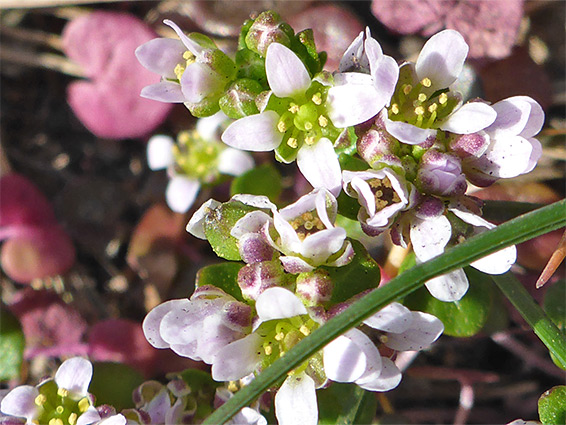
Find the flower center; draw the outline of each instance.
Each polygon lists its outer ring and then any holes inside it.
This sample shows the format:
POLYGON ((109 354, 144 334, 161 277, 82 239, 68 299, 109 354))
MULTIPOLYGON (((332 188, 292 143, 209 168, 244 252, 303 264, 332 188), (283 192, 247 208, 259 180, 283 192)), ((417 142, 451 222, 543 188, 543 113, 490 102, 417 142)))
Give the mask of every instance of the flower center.
POLYGON ((431 78, 424 78, 419 82, 413 84, 398 82, 388 112, 389 118, 394 121, 403 121, 421 128, 434 128, 438 126, 438 122, 448 116, 454 109, 459 101, 457 97, 449 93, 447 89, 433 91, 431 78))
POLYGON ((184 63, 180 63, 175 66, 174 71, 175 75, 180 82, 182 76, 184 72, 188 66, 195 62, 195 56, 188 50, 183 53, 183 58, 185 61, 184 63))
MULTIPOLYGON (((303 315, 285 319, 273 320, 262 323, 256 332, 262 339, 261 351, 258 353, 261 359, 262 369, 264 369, 270 365, 276 360, 281 357, 301 340, 312 333, 319 325, 307 315, 303 315)), ((308 361, 289 373, 297 374, 305 371, 308 365, 308 361)))
POLYGON ((54 381, 50 380, 39 387, 39 395, 35 398, 35 403, 39 408, 39 413, 36 424, 61 425, 75 425, 79 416, 83 413, 87 411, 92 404, 88 397, 83 397, 77 400, 71 397, 68 390, 62 388, 58 388, 54 381))
POLYGON ((308 235, 313 234, 325 228, 324 224, 322 222, 318 216, 317 212, 314 210, 312 211, 308 211, 297 217, 289 222, 293 228, 296 232, 298 236, 301 241, 305 239, 308 235))
POLYGON ((394 189, 389 178, 386 177, 382 179, 375 178, 367 181, 375 197, 376 207, 376 211, 380 211, 386 207, 395 203, 399 203, 401 200, 398 194, 394 189))
POLYGON ((220 144, 213 141, 206 141, 195 131, 185 131, 178 134, 178 144, 174 145, 173 149, 176 163, 176 167, 182 174, 196 178, 202 182, 211 182, 216 178, 218 173, 217 168, 218 156, 221 150, 220 144))

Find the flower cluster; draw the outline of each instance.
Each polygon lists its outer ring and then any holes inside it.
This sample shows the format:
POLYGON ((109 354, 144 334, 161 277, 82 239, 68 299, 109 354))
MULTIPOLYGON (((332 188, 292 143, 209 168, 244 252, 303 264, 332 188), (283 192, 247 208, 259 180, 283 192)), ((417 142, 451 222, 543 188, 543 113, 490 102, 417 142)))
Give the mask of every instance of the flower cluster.
MULTIPOLYGON (((211 199, 199 208, 187 225, 188 233, 208 241, 217 255, 227 260, 242 262, 207 266, 198 273, 195 293, 188 299, 170 300, 152 309, 142 325, 147 339, 156 348, 169 348, 180 355, 212 365, 212 378, 218 381, 249 380, 362 295, 379 286, 379 268, 363 246, 336 223, 341 216, 356 220, 367 235, 376 236, 388 230, 394 243, 413 250, 418 263, 439 256, 446 248, 495 226, 481 217, 481 203, 467 194, 469 182, 480 187, 531 171, 541 155, 541 144, 534 138, 543 126, 544 112, 533 99, 520 95, 492 104, 477 98, 465 101, 456 88, 469 48, 460 33, 445 29, 426 42, 416 62, 400 64, 384 53, 367 28, 350 44, 334 74, 322 70, 326 55, 317 52, 311 30, 296 33, 273 12, 265 12, 242 26, 237 52, 232 60, 201 34, 186 35, 170 21, 180 40, 156 39, 138 48, 137 55, 144 66, 164 76, 161 83, 144 89, 141 95, 163 101, 183 102, 196 117, 209 116, 220 110, 233 121, 222 133, 221 140, 232 148, 256 152, 274 151, 277 161, 296 164, 314 190, 280 209, 278 200, 259 195, 237 194, 224 203, 211 199)), ((396 351, 425 349, 442 334, 443 324, 431 314, 410 311, 400 303, 392 303, 365 320, 362 326, 340 336, 288 374, 275 396, 276 416, 281 424, 317 423, 316 390, 337 382, 349 382, 371 391, 387 391, 399 385, 401 374, 395 363, 396 351), (366 333, 377 333, 377 345, 366 333)), ((442 301, 457 301, 466 294, 469 283, 461 268, 425 283, 431 294, 442 301)), ((470 264, 480 271, 493 274, 505 273, 515 261, 516 247, 508 247, 470 264)), ((209 162, 198 154, 186 169, 178 159, 175 173, 183 169, 188 176, 209 162)), ((193 187, 205 182, 211 169, 205 167, 199 176, 192 175, 193 187)), ((188 149, 200 150, 194 140, 188 149)), ((160 162, 165 166, 172 164, 173 160, 160 162)), ((215 170, 223 171, 218 161, 215 170)))

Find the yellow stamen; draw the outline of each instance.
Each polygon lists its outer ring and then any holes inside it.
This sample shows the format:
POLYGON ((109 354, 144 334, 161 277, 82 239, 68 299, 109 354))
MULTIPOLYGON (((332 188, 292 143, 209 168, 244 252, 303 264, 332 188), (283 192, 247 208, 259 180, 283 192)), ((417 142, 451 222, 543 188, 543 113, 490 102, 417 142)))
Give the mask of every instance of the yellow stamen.
POLYGON ((403 85, 403 89, 402 87, 403 92, 405 95, 409 95, 410 91, 411 93, 412 87, 410 84, 403 85))
POLYGON ((294 114, 296 114, 299 110, 300 109, 299 106, 293 103, 291 103, 289 109, 288 107, 288 111, 294 114))
POLYGON ((315 142, 315 138, 314 136, 310 136, 305 138, 305 143, 308 145, 313 145, 315 142))
POLYGON ((428 88, 431 87, 432 83, 432 81, 427 77, 426 77, 421 80, 421 83, 423 86, 428 88))
POLYGON ((283 356, 285 353, 285 351, 281 351, 279 356, 282 357, 283 357, 283 356))
POLYGON ((80 412, 84 413, 90 406, 90 402, 86 396, 85 398, 81 399, 78 404, 79 410, 80 412))
POLYGON ((284 133, 286 132, 287 128, 284 122, 283 121, 279 121, 277 125, 277 128, 279 132, 284 133))
POLYGON ((427 97, 426 94, 422 93, 421 92, 418 96, 418 100, 421 102, 422 102, 426 101, 427 97))
POLYGON ((310 122, 306 122, 304 125, 305 129, 308 131, 312 129, 313 128, 313 124, 310 122))
POLYGON ((205 151, 207 153, 205 154, 212 155, 214 152, 214 147, 210 146, 208 146, 205 151))
POLYGON ((41 406, 47 401, 47 397, 43 394, 39 394, 35 399, 34 401, 37 406, 41 406))
POLYGON ((431 114, 432 113, 436 111, 438 107, 438 104, 436 103, 431 104, 428 108, 428 110, 431 114))
POLYGON ((328 125, 328 119, 322 115, 320 115, 318 119, 318 122, 320 126, 324 128, 325 127, 328 125))
POLYGON ((420 116, 424 115, 425 111, 424 107, 420 106, 419 106, 414 109, 415 114, 416 114, 420 116))
POLYGON ((306 336, 308 336, 310 334, 310 330, 306 325, 302 325, 299 330, 300 330, 300 332, 306 336))
POLYGON ((400 111, 399 107, 397 103, 393 103, 395 104, 392 104, 391 108, 391 112, 394 114, 398 114, 400 111))
POLYGON ((64 425, 62 420, 59 418, 53 418, 49 421, 49 425, 64 425))
POLYGON ((61 406, 57 406, 55 410, 56 410, 56 411, 59 415, 63 413, 64 411, 64 407, 60 405, 61 406))
POLYGON ((77 421, 78 415, 75 413, 71 413, 68 419, 69 425, 75 425, 77 421))
POLYGON ((283 332, 280 332, 275 335, 275 340, 280 341, 284 339, 285 335, 283 332))
POLYGON ((439 97, 439 102, 442 106, 443 105, 448 101, 448 97, 446 93, 442 93, 439 97))
POLYGON ((297 148, 298 147, 298 143, 296 138, 290 137, 287 142, 288 145, 293 148, 297 148))
POLYGON ((313 227, 314 226, 312 222, 308 221, 304 223, 304 228, 307 230, 311 230, 313 227))
POLYGON ((388 340, 388 336, 384 334, 379 337, 380 342, 385 344, 388 340))
POLYGON ((311 99, 316 105, 321 105, 322 101, 321 94, 319 93, 317 93, 313 95, 311 99))
POLYGON ((177 64, 174 69, 174 73, 178 80, 181 80, 181 78, 185 70, 185 66, 184 68, 181 64, 177 64))
POLYGON ((188 61, 194 59, 194 55, 188 50, 183 53, 183 59, 184 59, 188 61))
POLYGON ((272 354, 273 350, 271 345, 268 345, 264 347, 264 351, 267 356, 268 354, 268 356, 272 354))
POLYGON ((69 391, 67 389, 63 388, 58 388, 57 393, 59 396, 63 397, 67 397, 69 395, 69 391))

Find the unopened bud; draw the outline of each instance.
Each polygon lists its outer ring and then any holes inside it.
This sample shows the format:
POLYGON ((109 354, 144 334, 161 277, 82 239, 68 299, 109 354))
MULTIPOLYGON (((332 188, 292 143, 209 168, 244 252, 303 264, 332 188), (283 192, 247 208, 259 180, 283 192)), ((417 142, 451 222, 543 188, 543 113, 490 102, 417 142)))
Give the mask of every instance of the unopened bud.
POLYGON ((297 278, 296 285, 296 295, 309 307, 321 305, 331 300, 334 284, 328 273, 324 269, 319 269, 311 272, 300 273, 297 278))

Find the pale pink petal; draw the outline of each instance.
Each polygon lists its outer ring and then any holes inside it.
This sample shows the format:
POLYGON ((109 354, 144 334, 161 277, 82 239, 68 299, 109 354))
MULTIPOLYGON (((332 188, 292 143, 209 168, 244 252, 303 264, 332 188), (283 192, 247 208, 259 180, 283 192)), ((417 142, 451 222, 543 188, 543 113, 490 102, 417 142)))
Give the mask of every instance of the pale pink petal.
POLYGON ((146 86, 141 90, 140 96, 144 98, 167 103, 183 103, 187 101, 181 89, 181 85, 174 82, 163 81, 158 83, 146 86))
POLYGON ((449 221, 444 215, 441 215, 424 220, 415 219, 410 229, 410 237, 416 257, 421 262, 427 261, 443 253, 446 246, 451 237, 451 225, 449 221))
POLYGON ((425 129, 400 121, 393 121, 385 117, 384 120, 387 132, 403 143, 414 145, 423 143, 430 137, 436 136, 437 130, 433 129, 425 129))
POLYGON ((203 63, 195 62, 187 67, 180 79, 181 89, 187 101, 191 103, 199 103, 212 93, 217 93, 222 90, 227 81, 224 78, 209 66, 203 63))
POLYGON ((26 418, 28 423, 29 423, 39 415, 38 407, 35 403, 35 399, 39 394, 38 388, 27 385, 23 385, 15 388, 8 393, 2 400, 0 405, 0 409, 3 414, 13 416, 26 418))
MULTIPOLYGON (((202 323, 208 311, 200 309, 197 301, 190 301, 187 299, 173 300, 178 302, 171 304, 170 311, 163 316, 159 326, 160 337, 166 342, 172 345, 184 345, 189 344, 196 340, 201 335, 202 323)), ((208 303, 212 304, 216 301, 211 299, 208 303)))
POLYGON ((354 249, 350 241, 346 240, 344 247, 344 252, 335 260, 331 262, 326 262, 326 265, 334 267, 341 267, 351 262, 355 254, 354 249))
POLYGON ((253 333, 243 338, 228 344, 219 351, 212 366, 212 378, 217 381, 232 381, 240 379, 254 372, 260 361, 258 350, 260 350, 262 340, 257 334, 253 333))
POLYGON ((260 195, 238 194, 232 197, 231 200, 241 202, 247 205, 261 209, 265 209, 276 210, 277 207, 271 202, 267 196, 260 195))
POLYGON ((527 96, 520 96, 521 100, 529 103, 531 107, 529 118, 526 124, 524 129, 518 134, 525 138, 530 138, 538 134, 542 128, 544 124, 545 119, 545 115, 543 110, 541 106, 533 99, 527 96))
POLYGON ((490 106, 481 102, 470 102, 457 109, 453 114, 449 116, 447 120, 443 122, 440 128, 443 130, 459 134, 468 134, 477 132, 489 126, 495 121, 497 114, 495 110, 490 106))
POLYGON ((328 108, 328 115, 335 126, 339 128, 343 128, 359 124, 368 120, 378 114, 381 109, 388 103, 390 96, 374 87, 371 76, 366 74, 352 73, 356 76, 359 82, 353 83, 354 79, 350 79, 348 83, 331 87, 328 92, 327 102, 328 108))
POLYGON ((531 107, 529 103, 522 99, 522 95, 510 98, 495 103, 492 107, 497 113, 497 118, 489 127, 485 129, 488 133, 496 135, 501 131, 506 132, 512 135, 518 135, 525 127, 529 118, 531 107))
POLYGON ((396 302, 394 302, 383 308, 373 315, 366 319, 365 319, 363 323, 375 329, 387 332, 402 333, 410 327, 412 320, 411 311, 401 304, 396 302))
POLYGON ((542 155, 542 147, 541 142, 534 138, 530 138, 526 140, 532 145, 532 149, 531 154, 529 158, 529 162, 526 168, 522 173, 525 174, 533 170, 537 164, 542 155))
POLYGON ((147 149, 147 158, 150 169, 157 170, 167 168, 175 162, 175 158, 173 152, 174 141, 170 136, 162 135, 155 135, 148 140, 147 149))
POLYGON ((204 232, 204 224, 205 218, 210 211, 220 206, 220 202, 213 199, 209 199, 195 212, 189 221, 186 227, 186 231, 192 235, 196 237, 201 239, 206 240, 206 236, 204 232))
POLYGON ((54 379, 59 388, 63 388, 69 391, 73 396, 80 397, 87 395, 88 390, 93 372, 92 364, 86 359, 79 357, 74 357, 63 362, 56 372, 54 379))
POLYGON ((185 46, 193 55, 198 56, 202 55, 206 51, 200 45, 192 40, 173 22, 171 20, 165 19, 163 23, 171 27, 176 33, 182 42, 185 46))
POLYGON ((104 419, 100 421, 97 425, 126 425, 127 421, 125 417, 121 414, 116 414, 104 419))
POLYGON ((310 184, 315 188, 325 188, 335 196, 338 196, 341 190, 341 170, 337 155, 330 140, 326 138, 322 138, 317 142, 311 146, 304 144, 299 150, 297 156, 297 164, 300 171, 310 184))
POLYGON ((343 228, 337 227, 335 228, 322 230, 307 236, 303 241, 300 253, 303 257, 307 258, 312 264, 318 265, 323 263, 333 254, 339 251, 343 247, 346 236, 346 232, 343 228))
POLYGON ((247 116, 232 123, 224 132, 221 137, 223 142, 232 147, 239 149, 251 151, 270 151, 278 147, 284 135, 277 130, 277 124, 279 120, 278 114, 273 111, 266 111, 259 114, 247 116))
POLYGON ((534 149, 538 149, 538 145, 533 144, 525 138, 508 134, 499 134, 496 138, 492 138, 490 145, 484 154, 479 158, 469 161, 472 168, 482 172, 492 177, 505 178, 515 177, 529 170, 532 166, 532 162, 531 157, 536 158, 539 152, 533 152, 534 149))
POLYGON ((346 170, 343 172, 344 180, 344 184, 346 185, 349 178, 350 187, 356 192, 358 201, 362 207, 366 210, 367 214, 371 217, 375 215, 376 211, 375 195, 373 193, 369 185, 366 181, 361 178, 354 176, 350 179, 348 174, 355 174, 346 170))
POLYGON ((365 390, 381 392, 388 391, 398 386, 402 378, 402 374, 394 363, 389 358, 381 358, 382 365, 381 372, 378 377, 377 377, 372 380, 359 380, 355 383, 365 390))
POLYGON ((329 380, 340 382, 352 382, 361 377, 366 371, 368 363, 371 359, 380 358, 379 352, 373 343, 364 333, 357 329, 352 329, 345 334, 337 338, 324 347, 323 352, 324 371, 329 380))
POLYGON ((293 97, 298 94, 304 93, 310 86, 311 82, 311 78, 304 64, 293 51, 281 44, 275 42, 270 44, 267 50, 265 61, 265 69, 269 86, 274 94, 280 98, 293 97))
POLYGON ((420 79, 429 78, 432 82, 434 88, 439 89, 445 88, 449 86, 457 79, 461 72, 468 53, 469 48, 461 34, 453 30, 444 30, 431 37, 425 44, 419 55, 416 64, 416 71, 420 79))
MULTIPOLYGON (((302 243, 297 234, 296 231, 289 222, 284 219, 281 214, 274 210, 273 215, 273 220, 274 226, 277 231, 280 239, 280 243, 273 243, 274 248, 282 250, 286 253, 290 252, 295 253, 299 253, 301 250, 302 243)), ((266 234, 270 237, 269 233, 266 234)))
POLYGON ((235 176, 239 176, 254 167, 254 162, 253 157, 249 154, 240 150, 232 148, 225 148, 220 154, 218 158, 218 169, 221 173, 235 176))
POLYGON ((179 299, 175 300, 169 300, 153 308, 146 316, 142 325, 145 336, 149 343, 156 348, 169 348, 170 344, 163 339, 160 334, 160 327, 163 317, 179 305, 187 305, 190 301, 186 299, 179 299))
POLYGON ((458 301, 460 299, 464 296, 468 289, 469 285, 467 277, 462 269, 456 269, 458 270, 439 276, 428 281, 425 284, 431 295, 441 301, 448 302, 458 301))
POLYGON ((94 406, 89 406, 87 410, 82 414, 78 417, 76 425, 85 425, 96 424, 101 420, 101 416, 100 415, 94 406))
POLYGON ((275 412, 279 425, 316 425, 318 422, 318 408, 316 398, 315 384, 312 378, 304 373, 297 376, 289 375, 277 392, 275 398, 275 412))
POLYGON ((444 329, 443 323, 433 315, 421 312, 411 312, 410 323, 410 327, 401 333, 388 333, 385 345, 388 347, 398 351, 412 351, 421 350, 429 346, 440 336, 444 329))
POLYGON ((307 314, 307 310, 303 304, 293 293, 286 289, 278 287, 273 287, 267 289, 261 293, 256 302, 256 309, 259 317, 262 322, 277 319, 291 318, 292 317, 307 314))
POLYGON ((262 211, 252 211, 246 215, 236 222, 232 229, 230 233, 233 237, 239 239, 243 236, 249 233, 256 233, 260 231, 265 224, 272 221, 271 217, 262 211))
MULTIPOLYGON (((369 68, 368 57, 363 55, 364 45, 364 31, 361 31, 357 37, 351 43, 344 53, 340 61, 339 66, 339 72, 344 72, 350 70, 350 69, 359 67, 363 69, 365 68, 369 68)), ((366 26, 366 33, 370 36, 369 30, 366 26)))
POLYGON ((170 209, 178 213, 186 213, 192 205, 200 188, 200 183, 198 180, 180 175, 176 175, 170 180, 167 186, 165 195, 167 203, 170 209))
POLYGON ((229 119, 222 111, 218 111, 218 112, 210 116, 204 117, 198 119, 196 125, 196 129, 199 135, 205 140, 210 141, 219 139, 221 133, 222 127, 229 119))
POLYGON ((156 38, 140 46, 135 50, 135 54, 139 62, 147 69, 157 74, 169 79, 177 79, 174 70, 177 64, 185 62, 183 55, 186 49, 180 40, 165 38, 156 38))
MULTIPOLYGON (((304 195, 293 203, 280 210, 279 213, 282 218, 289 221, 293 220, 304 213, 317 209, 319 195, 323 198, 325 197, 325 193, 329 193, 323 189, 316 189, 304 195)), ((321 212, 326 215, 326 212, 322 211, 321 212)))

